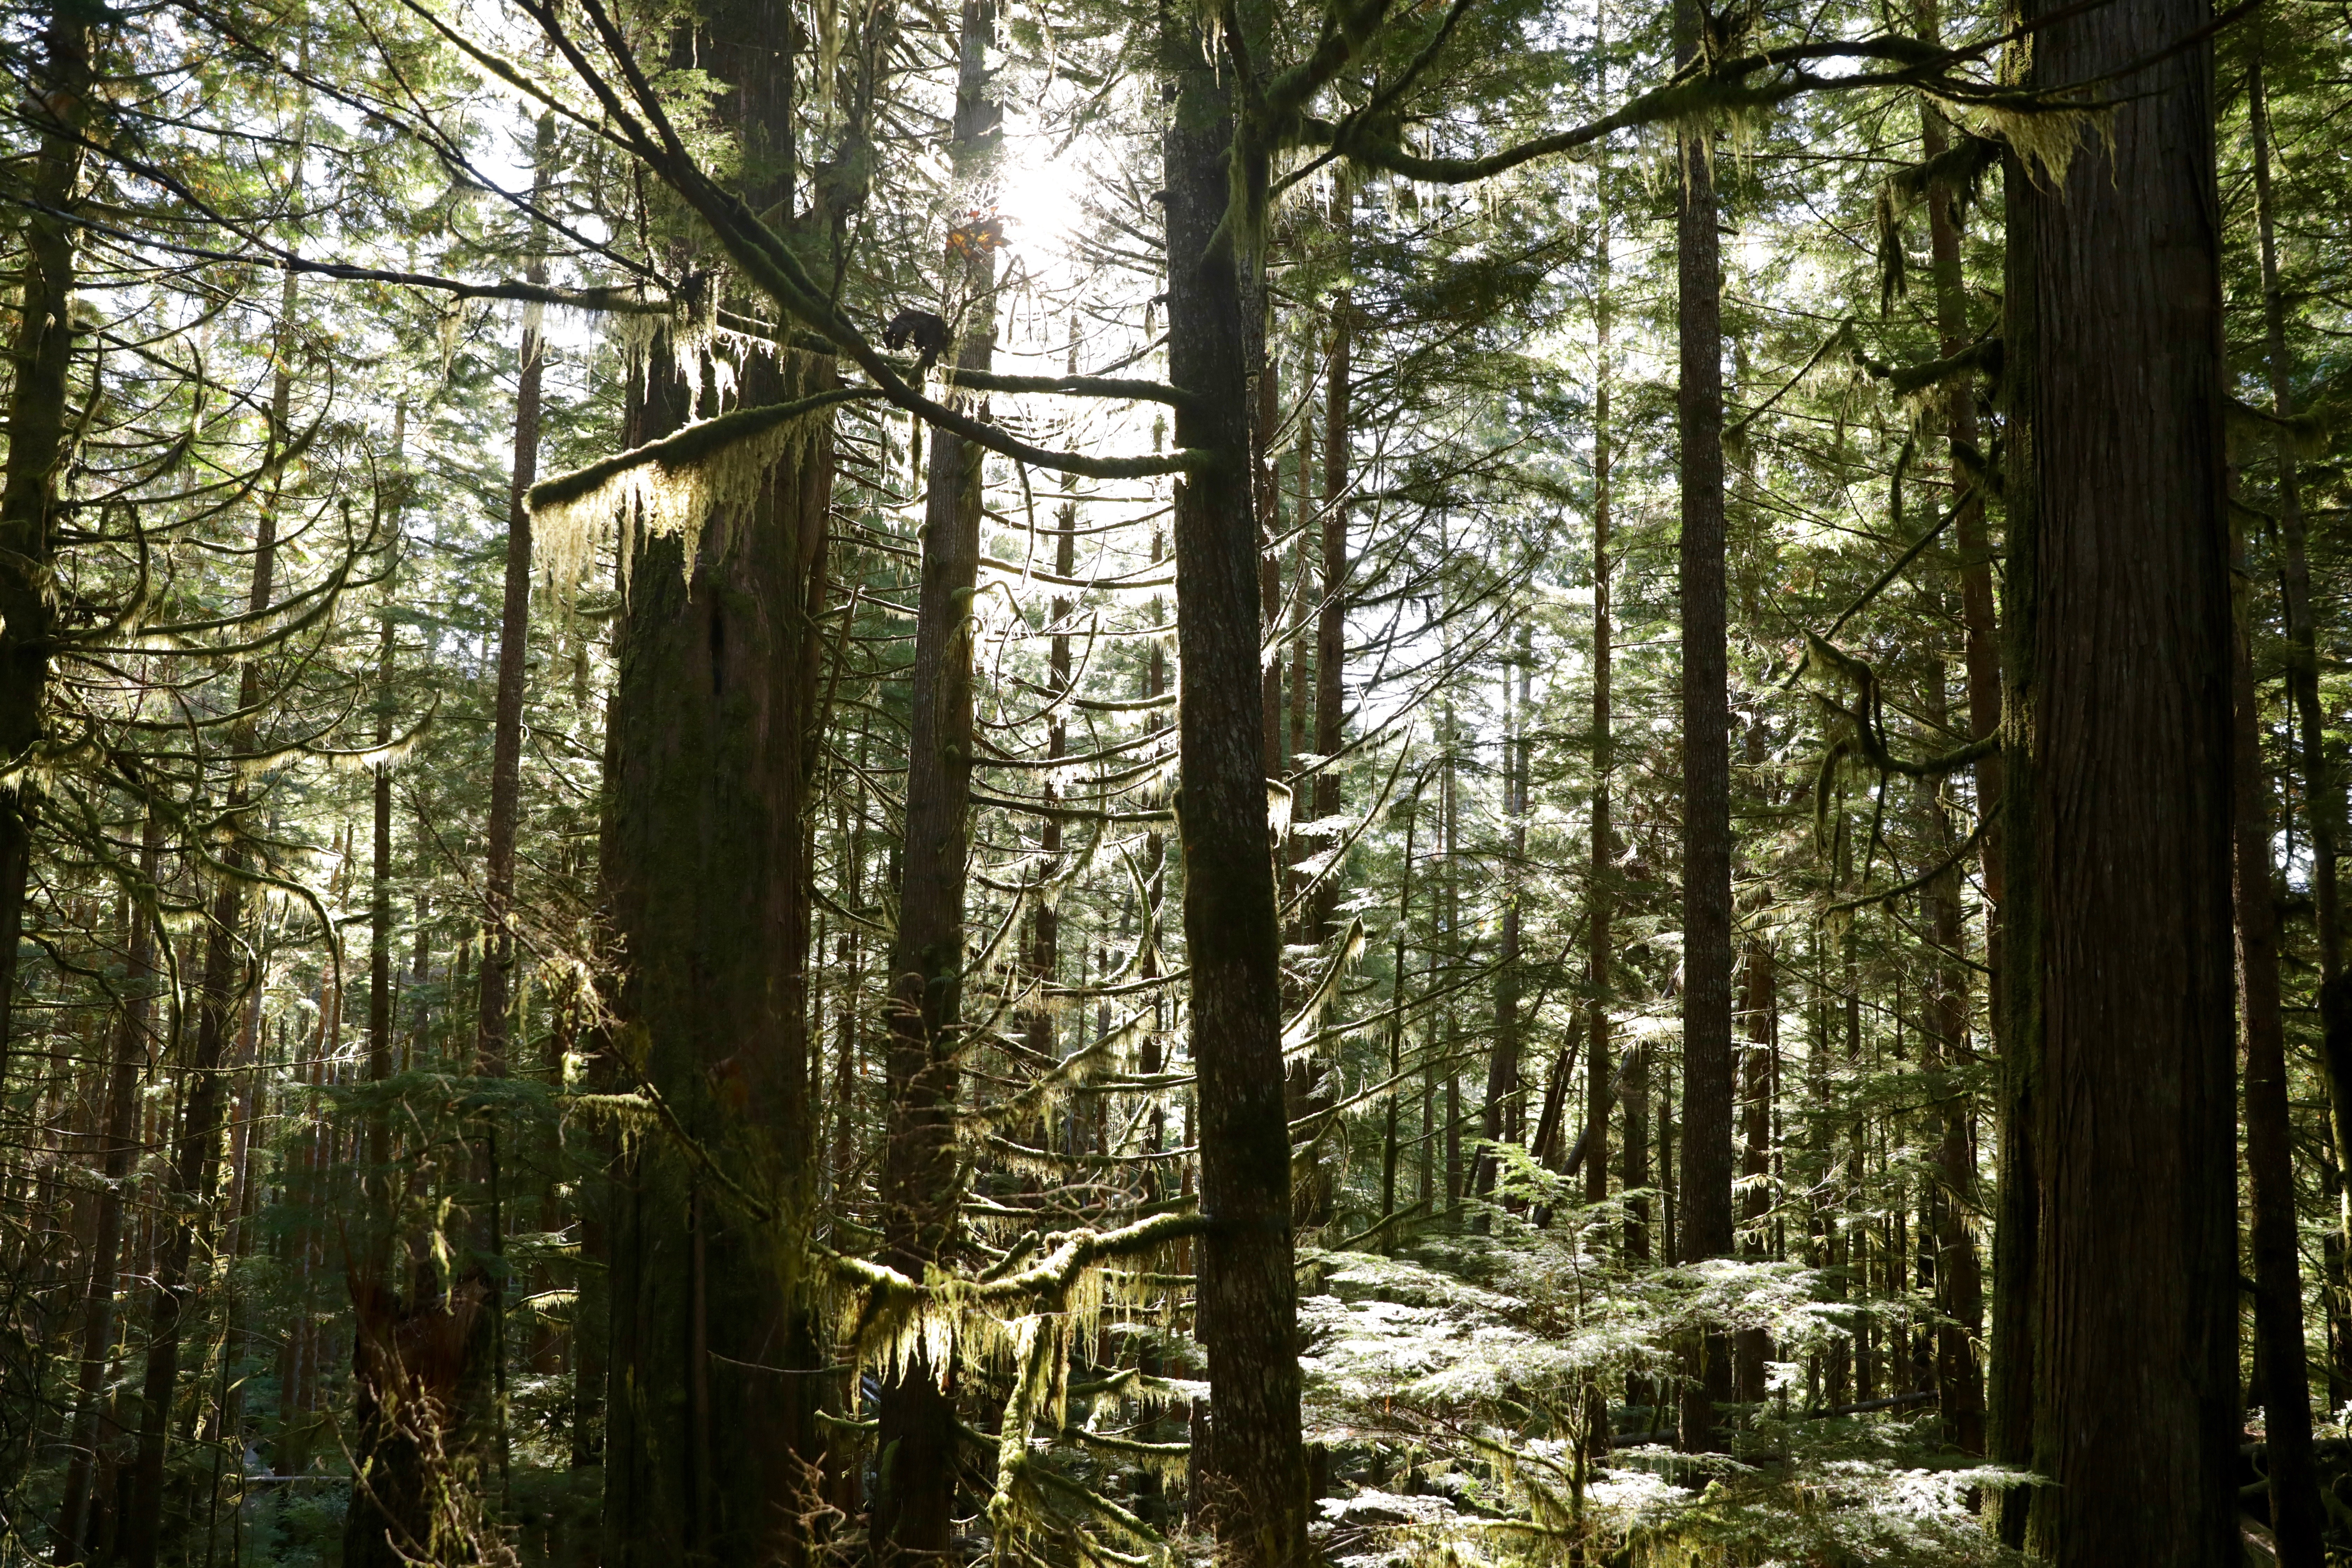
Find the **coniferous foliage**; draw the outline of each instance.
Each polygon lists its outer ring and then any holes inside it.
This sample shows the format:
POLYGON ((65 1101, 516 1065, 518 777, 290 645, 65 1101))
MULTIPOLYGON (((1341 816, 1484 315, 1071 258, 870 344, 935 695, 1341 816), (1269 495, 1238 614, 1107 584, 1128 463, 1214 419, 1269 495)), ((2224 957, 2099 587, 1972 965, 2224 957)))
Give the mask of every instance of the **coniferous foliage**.
POLYGON ((0 1563, 311 1564, 1780 1563, 2322 1564, 2352 1556, 2352 988, 2343 952, 2347 39, 2326 5, 1628 6, 1616 0, 841 6, 837 0, 503 0, 494 5, 39 1, 0 27, 0 1563))

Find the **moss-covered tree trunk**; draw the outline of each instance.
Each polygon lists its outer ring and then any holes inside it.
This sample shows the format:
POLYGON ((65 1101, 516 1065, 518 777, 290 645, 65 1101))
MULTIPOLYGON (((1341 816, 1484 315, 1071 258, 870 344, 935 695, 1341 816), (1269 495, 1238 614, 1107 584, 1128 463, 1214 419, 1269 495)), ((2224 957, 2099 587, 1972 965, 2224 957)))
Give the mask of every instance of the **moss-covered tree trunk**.
MULTIPOLYGON (((800 1560, 803 1508, 824 1449, 814 1424, 822 1362, 804 1277, 803 1232, 811 1190, 806 1026, 810 895, 807 828, 833 465, 831 425, 819 417, 799 427, 749 502, 709 516, 691 553, 678 535, 641 540, 631 565, 611 711, 603 872, 608 915, 625 968, 615 996, 616 1088, 641 1081, 659 1093, 693 1150, 667 1131, 645 1128, 615 1166, 605 1222, 610 1264, 604 1562, 610 1567, 800 1560)), ((707 16, 697 43, 699 63, 731 89, 743 142, 743 195, 754 210, 769 210, 793 192, 793 88, 795 24, 781 0, 739 0, 707 16)), ((743 363, 739 401, 746 407, 791 401, 833 384, 831 365, 783 351, 743 363)), ((671 372, 660 342, 628 438, 635 444, 677 427, 692 414, 690 387, 671 372)))
POLYGON ((56 0, 41 35, 42 60, 34 112, 47 117, 31 168, 15 338, 9 348, 15 374, 7 411, 7 456, 0 488, 0 1075, 12 1047, 16 973, 29 868, 34 804, 27 764, 43 735, 54 611, 51 573, 59 519, 58 486, 77 418, 69 394, 74 349, 71 313, 79 230, 74 216, 84 166, 91 85, 94 11, 68 0, 56 0))

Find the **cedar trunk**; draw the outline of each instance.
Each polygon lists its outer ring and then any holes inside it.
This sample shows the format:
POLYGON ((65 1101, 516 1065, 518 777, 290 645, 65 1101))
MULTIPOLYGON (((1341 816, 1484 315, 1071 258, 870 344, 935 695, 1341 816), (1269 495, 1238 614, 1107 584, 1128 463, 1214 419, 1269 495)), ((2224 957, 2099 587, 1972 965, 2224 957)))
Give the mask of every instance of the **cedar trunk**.
POLYGON ((2055 1484, 2032 1489, 2024 1541, 2056 1565, 2211 1563, 2236 1560, 2237 1289, 2232 1087, 2231 638, 2221 443, 2221 341, 2210 46, 2179 47, 2211 19, 2205 0, 2133 0, 2077 16, 2056 8, 2033 46, 2036 85, 2082 82, 2142 61, 2103 136, 2087 139, 2061 182, 2039 185, 2011 167, 2011 440, 2005 837, 2009 849, 2008 1050, 2032 1140, 2035 1227, 2029 1292, 2033 1468, 2055 1484))
MULTIPOLYGON (((691 560, 677 536, 639 541, 631 567, 611 707, 603 873, 611 925, 626 963, 614 1003, 615 1087, 649 1083, 710 1160, 767 1212, 754 1212, 667 1137, 635 1138, 615 1167, 604 1231, 610 1257, 604 1563, 612 1568, 699 1562, 797 1561, 803 1547, 800 1510, 824 1451, 814 1424, 822 1361, 803 1275, 803 1232, 811 1194, 807 1090, 808 809, 834 457, 829 421, 805 424, 747 505, 708 518, 691 560)), ((698 58, 737 94, 745 150, 745 199, 765 211, 793 191, 793 18, 778 0, 740 0, 706 20, 698 58)), ((746 407, 794 400, 833 384, 830 364, 784 351, 747 359, 739 402, 746 407)), ((677 428, 689 416, 689 386, 657 370, 632 414, 632 445, 677 428)), ((648 355, 656 367, 673 357, 658 341, 648 355)))

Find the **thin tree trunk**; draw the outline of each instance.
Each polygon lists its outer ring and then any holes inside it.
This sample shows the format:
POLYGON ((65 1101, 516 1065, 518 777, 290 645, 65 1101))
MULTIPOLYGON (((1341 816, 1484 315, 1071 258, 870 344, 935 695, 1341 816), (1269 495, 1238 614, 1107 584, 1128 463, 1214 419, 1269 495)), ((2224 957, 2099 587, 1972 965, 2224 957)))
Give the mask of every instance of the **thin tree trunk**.
MULTIPOLYGON (((958 1093, 973 719, 971 600, 977 578, 983 506, 983 449, 940 429, 932 432, 913 672, 898 917, 891 964, 887 1121, 882 1187, 885 1258, 894 1268, 919 1280, 940 1260, 954 1229, 957 1205, 954 1116, 958 1093)), ((937 1562, 949 1552, 958 1461, 952 1370, 917 1353, 900 1362, 882 1390, 878 1410, 880 1458, 872 1527, 877 1560, 885 1563, 937 1562)), ((1003 117, 985 57, 994 30, 995 0, 964 0, 952 157, 961 208, 978 205, 990 179, 987 148, 1003 117)), ((995 258, 986 247, 972 247, 948 289, 949 315, 959 322, 958 367, 985 371, 992 359, 995 330, 995 258)), ((1040 920, 1040 939, 1051 941, 1052 926, 1040 920)))
POLYGON ((2052 11, 2033 42, 2032 85, 2050 88, 2130 68, 2131 94, 2057 183, 2035 184, 2011 164, 2008 345, 2011 394, 2006 837, 2010 849, 2008 1048, 2027 1081, 2039 1225, 2032 1280, 2035 1470, 2055 1484, 2033 1489, 2024 1542, 2057 1566, 2209 1564, 2236 1560, 2237 1276, 2231 1085, 2230 619, 2221 443, 2221 330, 2210 43, 2184 46, 2210 18, 2203 0, 2138 0, 2084 15, 2052 11))
POLYGON ((123 1187, 139 1149, 135 1138, 140 1068, 149 1048, 152 991, 156 973, 156 933, 145 889, 155 888, 162 837, 163 817, 150 806, 141 856, 142 895, 130 897, 129 949, 123 1003, 104 1090, 100 1194, 89 1256, 90 1273, 85 1298, 68 1463, 56 1529, 55 1562, 79 1563, 87 1551, 91 1479, 105 1396, 104 1377, 113 1349, 117 1275, 123 1219, 123 1187))
MULTIPOLYGON (((1344 287, 1334 291, 1330 310, 1331 343, 1325 381, 1324 486, 1320 537, 1321 594, 1316 626, 1314 716, 1315 749, 1325 761, 1316 777, 1313 816, 1325 820, 1339 814, 1344 797, 1337 757, 1345 743, 1345 672, 1352 440, 1351 378, 1354 319, 1352 289, 1344 287)), ((1344 268, 1352 258, 1354 186, 1344 166, 1334 176, 1332 200, 1335 237, 1344 268)), ((1340 878, 1328 875, 1312 902, 1307 940, 1319 944, 1334 940, 1340 878)))
MULTIPOLYGON (((1978 1204, 1971 1131, 1975 1112, 1968 1096, 1948 1088, 1940 1091, 1935 1113, 1938 1137, 1933 1163, 1937 1184, 1926 1198, 1933 1233, 1933 1278, 1940 1320, 1935 1331, 1934 1362, 1939 1409, 1948 1439, 1963 1453, 1982 1455, 1986 1447, 1985 1382, 1976 1349, 1983 1320, 1982 1268, 1966 1217, 1978 1204)), ((1954 956, 1935 961, 1922 1066, 1948 1084, 1964 1062, 1970 1015, 1968 972, 1959 960, 1965 940, 1958 868, 1934 879, 1923 892, 1925 921, 1936 948, 1954 956)), ((1931 728, 1941 729, 1948 712, 1940 663, 1926 682, 1923 713, 1931 728)), ((1948 847, 1955 830, 1940 794, 1927 796, 1932 842, 1948 847)))
MULTIPOLYGON (((2232 638, 2232 753, 2235 795, 2233 860, 2240 997, 2245 1051, 2243 1087, 2254 1279, 2255 1387, 2263 1410, 2271 1521, 2280 1568, 2320 1568, 2324 1517, 2315 1464, 2292 1154, 2292 1119, 2285 1060, 2272 868, 2273 814, 2261 756, 2260 717, 2251 649, 2251 612, 2242 569, 2232 576, 2237 621, 2232 638)), ((2232 555, 2243 564, 2242 537, 2233 537, 2232 555)))
POLYGON ((1503 907, 1494 997, 1495 1021, 1481 1120, 1481 1135, 1486 1144, 1476 1162, 1475 1192, 1482 1197, 1492 1194, 1500 1163, 1498 1148, 1512 1136, 1512 1110, 1521 1093, 1521 1050, 1520 1026, 1522 920, 1518 891, 1525 846, 1522 773, 1528 754, 1520 733, 1525 725, 1528 651, 1523 644, 1518 655, 1519 681, 1515 695, 1510 665, 1504 667, 1505 731, 1502 742, 1502 812, 1509 836, 1500 879, 1503 907))
MULTIPOLYGON (((1710 140, 1702 133, 1679 142, 1678 267, 1681 684, 1684 792, 1682 833, 1684 1086, 1677 1261, 1687 1263, 1728 1256, 1732 1250, 1732 929, 1724 484, 1720 244, 1710 140)), ((1679 1444, 1689 1452, 1716 1448, 1714 1406, 1731 1395, 1731 1368, 1725 1336, 1710 1327, 1690 1347, 1681 1405, 1679 1444)), ((1702 11, 1696 0, 1678 0, 1675 23, 1678 63, 1697 58, 1702 11)))
MULTIPOLYGON (((119 1555, 131 1568, 152 1568, 161 1541, 167 1422, 175 1395, 189 1276, 198 1231, 208 1226, 219 1170, 223 1050, 250 978, 238 952, 248 850, 241 836, 232 839, 215 876, 200 990, 195 1048, 184 1069, 187 1088, 168 1183, 173 1222, 158 1251, 144 1373, 141 1428, 119 1555)), ((278 351, 269 412, 269 490, 257 517, 247 611, 257 618, 272 600, 282 455, 290 442, 291 345, 297 296, 296 275, 289 271, 281 287, 278 351)), ((247 663, 240 682, 238 707, 250 713, 261 701, 261 673, 255 663, 247 663)), ((241 826, 248 790, 240 771, 229 784, 227 821, 241 826)), ((239 721, 230 739, 233 757, 250 756, 257 744, 254 721, 239 721)), ((306 128, 297 131, 297 146, 306 141, 306 128)))
MULTIPOLYGON (((1612 821, 1612 479, 1611 441, 1612 284, 1611 215, 1604 184, 1597 218, 1595 268, 1596 357, 1594 398, 1593 456, 1592 806, 1587 898, 1591 921, 1588 951, 1589 1022, 1587 1121, 1592 1142, 1587 1154, 1585 1197, 1588 1204, 1603 1202, 1608 1193, 1608 1121, 1612 1050, 1611 1000, 1616 838, 1612 821)), ((1624 1105, 1627 1187, 1642 1184, 1632 1178, 1636 1126, 1645 1115, 1646 1073, 1642 1062, 1629 1059, 1624 1105)), ((1628 1257, 1647 1256, 1646 1200, 1635 1199, 1628 1203, 1625 1247, 1628 1257)), ((1606 5, 1602 5, 1595 53, 1605 45, 1606 5)), ((1606 98, 1606 63, 1601 72, 1601 95, 1606 98)))
POLYGON ((1185 932, 1192 965, 1191 1049, 1197 1077, 1202 1208, 1213 1224, 1200 1250, 1196 1328, 1208 1362, 1212 1440, 1194 1466, 1222 1563, 1274 1568, 1307 1561, 1307 1481, 1300 1426, 1288 1138, 1280 1046, 1279 933, 1263 761, 1255 524, 1248 474, 1250 320, 1261 258, 1252 250, 1266 222, 1265 153, 1235 142, 1230 82, 1205 54, 1188 10, 1162 9, 1161 65, 1174 99, 1164 140, 1171 379, 1192 397, 1175 416, 1179 445, 1218 454, 1222 461, 1179 484, 1173 515, 1183 701, 1179 710, 1185 932), (1226 216, 1236 180, 1244 211, 1226 216))
MULTIPOLYGON (((537 479, 546 350, 538 305, 525 307, 515 405, 499 649, 493 709, 490 796, 485 844, 483 954, 478 994, 478 1072, 488 1079, 507 1077, 515 950, 512 913, 520 801, 520 766, 526 681, 533 537, 526 496, 537 479)), ((539 118, 534 155, 533 200, 543 195, 553 159, 554 120, 551 112, 539 118)), ((534 225, 533 251, 526 264, 526 279, 532 284, 545 284, 546 260, 537 250, 544 237, 534 225)), ((489 1233, 487 1250, 502 1253, 501 1237, 489 1233)), ((483 1151, 489 1162, 497 1160, 494 1146, 483 1151)), ((495 1130, 486 1128, 483 1137, 494 1141, 495 1130)))

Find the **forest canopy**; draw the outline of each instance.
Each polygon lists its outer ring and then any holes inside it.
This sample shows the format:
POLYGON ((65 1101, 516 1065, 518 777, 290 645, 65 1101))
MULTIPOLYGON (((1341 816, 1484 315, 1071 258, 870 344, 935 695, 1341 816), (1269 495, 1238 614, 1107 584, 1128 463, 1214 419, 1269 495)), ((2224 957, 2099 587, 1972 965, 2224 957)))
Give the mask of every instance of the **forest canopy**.
POLYGON ((2351 13, 2340 0, 2019 0, 2014 5, 1590 0, 26 0, 0 20, 0 1565, 1031 1568, 2328 1563, 2352 1562, 2352 1013, 2339 865, 2351 721, 2351 13))

